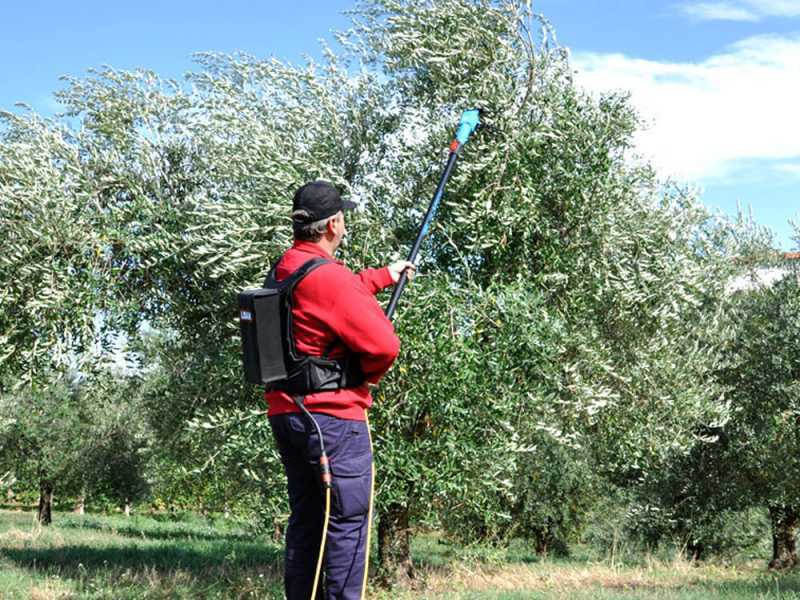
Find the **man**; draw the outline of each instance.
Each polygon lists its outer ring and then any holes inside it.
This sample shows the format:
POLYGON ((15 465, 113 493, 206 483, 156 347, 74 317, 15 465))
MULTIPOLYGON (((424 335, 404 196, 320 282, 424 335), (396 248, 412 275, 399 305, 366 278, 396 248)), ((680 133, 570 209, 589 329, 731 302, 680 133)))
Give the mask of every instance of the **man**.
MULTIPOLYGON (((292 306, 293 329, 297 351, 301 354, 342 358, 349 353, 363 374, 363 382, 356 386, 305 395, 304 405, 312 413, 321 430, 333 477, 332 506, 324 560, 324 598, 361 599, 366 579, 368 520, 372 480, 372 452, 365 412, 373 403, 367 383, 376 383, 390 367, 399 352, 399 340, 373 295, 397 281, 405 268, 413 271, 414 265, 406 261, 399 261, 381 269, 367 269, 356 275, 332 258, 346 232, 343 210, 355 207, 352 202, 344 201, 332 185, 323 181, 314 181, 301 187, 293 198, 294 244, 277 262, 274 279, 281 281, 310 260, 321 257, 330 261, 307 274, 294 288, 292 306)), ((268 390, 265 396, 269 406, 268 414, 287 477, 291 513, 286 535, 285 589, 288 600, 310 600, 324 521, 323 495, 319 475, 320 444, 316 431, 288 393, 268 390)))

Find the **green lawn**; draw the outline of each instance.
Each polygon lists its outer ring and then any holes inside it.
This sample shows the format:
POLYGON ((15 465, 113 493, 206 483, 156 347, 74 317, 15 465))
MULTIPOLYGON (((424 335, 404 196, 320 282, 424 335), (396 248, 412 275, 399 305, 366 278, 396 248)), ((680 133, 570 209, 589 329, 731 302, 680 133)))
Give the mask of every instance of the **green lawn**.
MULTIPOLYGON (((78 515, 55 513, 52 527, 38 528, 32 513, 1 510, 0 515, 0 599, 101 598, 116 599, 163 598, 281 598, 281 549, 274 542, 252 536, 234 524, 195 517, 174 520, 167 517, 78 515)), ((420 574, 419 589, 413 592, 374 592, 370 597, 385 600, 414 600, 422 598, 487 600, 556 599, 709 599, 800 598, 800 572, 776 575, 767 572, 763 561, 726 566, 710 565, 696 566, 683 561, 661 562, 644 558, 635 565, 619 565, 581 555, 568 560, 540 559, 518 544, 507 549, 463 548, 443 543, 429 534, 415 540, 414 551, 420 574)))

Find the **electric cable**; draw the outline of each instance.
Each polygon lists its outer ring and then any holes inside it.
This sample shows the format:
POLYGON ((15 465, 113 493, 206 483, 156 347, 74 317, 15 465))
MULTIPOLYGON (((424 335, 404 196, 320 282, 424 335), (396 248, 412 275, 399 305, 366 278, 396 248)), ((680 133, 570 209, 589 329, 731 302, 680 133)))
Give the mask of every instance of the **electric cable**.
POLYGON ((320 468, 320 476, 322 485, 325 490, 325 508, 322 533, 321 537, 320 550, 318 556, 310 600, 315 600, 320 579, 327 537, 327 531, 329 526, 331 501, 332 477, 328 458, 325 450, 324 439, 318 423, 305 406, 303 396, 294 396, 293 400, 298 407, 312 424, 317 433, 320 445, 320 456, 319 460, 320 468))
POLYGON ((317 594, 317 590, 320 578, 323 561, 330 515, 331 495, 331 489, 326 487, 325 494, 325 513, 319 553, 311 596, 311 600, 315 599, 317 594))
MULTIPOLYGON (((361 593, 361 600, 365 598, 368 576, 369 561, 371 542, 371 537, 374 495, 374 491, 376 472, 375 464, 373 459, 371 467, 371 477, 369 503, 367 522, 367 531, 365 553, 365 562, 361 593)), ((372 438, 371 434, 367 408, 364 409, 365 420, 371 453, 373 451, 372 438)))

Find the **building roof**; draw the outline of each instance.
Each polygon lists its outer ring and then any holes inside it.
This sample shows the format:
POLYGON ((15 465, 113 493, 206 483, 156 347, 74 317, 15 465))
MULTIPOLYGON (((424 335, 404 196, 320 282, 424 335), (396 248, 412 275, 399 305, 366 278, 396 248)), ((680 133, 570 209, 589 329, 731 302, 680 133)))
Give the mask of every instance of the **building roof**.
MULTIPOLYGON (((794 265, 790 266, 784 264, 784 266, 763 267, 755 269, 748 274, 737 277, 728 283, 727 288, 728 293, 744 290, 752 290, 764 286, 770 286, 784 278, 792 272, 794 265)), ((796 261, 800 262, 800 252, 784 252, 779 256, 786 261, 796 261)))

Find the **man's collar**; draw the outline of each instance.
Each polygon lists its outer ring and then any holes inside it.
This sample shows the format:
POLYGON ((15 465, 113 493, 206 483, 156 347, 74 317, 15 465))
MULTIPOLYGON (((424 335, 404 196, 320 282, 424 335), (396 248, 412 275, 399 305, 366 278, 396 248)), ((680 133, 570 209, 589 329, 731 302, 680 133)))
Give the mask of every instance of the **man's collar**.
POLYGON ((307 241, 301 241, 295 240, 293 243, 293 249, 319 256, 333 261, 340 262, 338 261, 315 242, 307 241))

